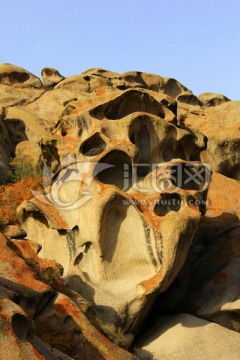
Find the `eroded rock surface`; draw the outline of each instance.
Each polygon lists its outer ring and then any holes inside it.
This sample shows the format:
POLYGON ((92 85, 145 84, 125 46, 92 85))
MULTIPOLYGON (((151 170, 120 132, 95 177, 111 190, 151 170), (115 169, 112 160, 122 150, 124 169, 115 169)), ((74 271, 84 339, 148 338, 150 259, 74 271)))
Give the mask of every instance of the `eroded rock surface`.
POLYGON ((41 72, 43 83, 46 88, 52 87, 58 83, 65 78, 54 68, 50 68, 44 67, 41 72))
POLYGON ((200 131, 207 137, 207 147, 201 154, 201 159, 203 162, 210 163, 213 171, 216 171, 233 179, 240 180, 240 156, 239 152, 240 146, 240 101, 228 101, 214 107, 208 107, 205 109, 203 114, 190 113, 185 116, 184 124, 191 129, 200 131))
MULTIPOLYGON (((41 143, 43 157, 47 165, 58 177, 45 197, 41 196, 23 205, 19 210, 19 217, 23 227, 29 237, 41 243, 42 249, 39 255, 59 262, 63 265, 65 282, 71 288, 96 305, 97 321, 116 336, 119 328, 125 333, 135 333, 146 316, 157 293, 166 290, 178 273, 184 262, 192 239, 204 210, 200 205, 189 204, 189 199, 197 199, 199 203, 206 198, 207 184, 210 180, 210 173, 205 183, 183 182, 178 177, 179 172, 209 171, 198 162, 205 142, 199 135, 198 139, 190 132, 177 126, 175 113, 168 106, 173 101, 164 94, 139 88, 112 91, 107 87, 100 95, 97 90, 89 98, 73 102, 70 112, 64 115, 54 129, 51 140, 41 143), (109 316, 112 320, 109 328, 109 316)), ((65 87, 65 80, 58 85, 65 87)))
POLYGON ((5 182, 12 163, 27 158, 33 168, 42 168, 44 192, 23 203, 17 211, 21 227, 7 226, 1 239, 1 272, 0 295, 2 299, 2 317, 4 323, 1 336, 13 345, 4 354, 6 359, 17 353, 18 358, 75 359, 148 359, 182 359, 187 351, 191 359, 201 359, 201 348, 192 342, 197 335, 205 345, 204 358, 217 359, 222 354, 228 359, 237 359, 240 324, 239 313, 239 192, 239 103, 219 94, 204 93, 198 97, 175 79, 135 71, 119 74, 102 69, 90 69, 81 74, 65 78, 54 68, 42 69, 43 83, 28 71, 10 64, 2 64, 0 68, 1 134, 0 141, 1 155, 0 159, 1 183, 5 182), (212 353, 213 340, 209 339, 212 333, 227 339, 227 346, 212 353), (145 340, 137 340, 138 350, 131 354, 139 328, 145 340), (186 313, 186 315, 172 315, 166 320, 163 316, 170 313, 186 313), (177 336, 180 341, 173 346, 171 339, 177 336), (188 332, 178 324, 182 323, 190 326, 188 332), (150 325, 159 317, 158 325, 150 325))
POLYGON ((0 340, 1 358, 5 360, 9 358, 24 359, 28 358, 35 359, 79 359, 83 357, 87 359, 97 358, 102 359, 134 359, 134 357, 112 343, 91 325, 84 314, 88 305, 84 305, 84 299, 70 292, 61 282, 62 267, 58 264, 48 260, 43 260, 37 257, 39 250, 37 243, 27 240, 8 240, 1 235, 0 240, 1 252, 0 256, 1 266, 0 271, 1 277, 0 290, 1 308, 0 312, 1 324, 0 340))
POLYGON ((158 323, 153 326, 149 334, 141 339, 137 345, 142 348, 135 348, 135 353, 138 358, 144 360, 149 360, 153 359, 160 360, 200 360, 204 359, 215 360, 219 359, 226 360, 236 360, 239 358, 240 346, 240 334, 213 323, 207 321, 187 314, 178 314, 165 317, 159 319, 158 323))

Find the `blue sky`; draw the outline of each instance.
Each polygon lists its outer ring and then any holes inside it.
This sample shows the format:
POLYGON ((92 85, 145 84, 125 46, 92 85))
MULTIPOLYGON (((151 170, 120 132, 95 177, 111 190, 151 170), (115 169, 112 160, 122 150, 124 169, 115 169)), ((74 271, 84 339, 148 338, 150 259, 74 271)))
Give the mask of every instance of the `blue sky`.
POLYGON ((67 0, 0 0, 1 17, 0 26, 0 62, 9 62, 23 67, 39 76, 42 68, 46 66, 57 68, 64 76, 76 74, 93 67, 100 67, 119 72, 134 70, 144 71, 175 78, 189 88, 197 95, 203 92, 220 92, 233 99, 240 99, 240 0, 234 0, 67 0))

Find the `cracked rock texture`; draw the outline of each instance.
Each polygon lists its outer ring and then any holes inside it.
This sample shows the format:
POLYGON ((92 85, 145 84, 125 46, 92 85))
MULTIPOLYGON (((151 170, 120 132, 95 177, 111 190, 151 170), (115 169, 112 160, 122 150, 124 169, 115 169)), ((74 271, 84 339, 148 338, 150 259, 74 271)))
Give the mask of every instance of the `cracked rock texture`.
POLYGON ((0 238, 0 347, 1 359, 200 359, 238 359, 240 351, 240 294, 239 290, 240 258, 240 101, 232 101, 222 94, 204 93, 198 97, 175 79, 134 71, 120 74, 102 69, 91 69, 80 74, 65 78, 55 69, 46 67, 42 71, 42 81, 26 70, 10 64, 0 64, 0 178, 2 185, 7 182, 12 160, 17 161, 23 157, 35 168, 41 167, 44 191, 25 201, 16 209, 19 223, 5 227, 0 238))

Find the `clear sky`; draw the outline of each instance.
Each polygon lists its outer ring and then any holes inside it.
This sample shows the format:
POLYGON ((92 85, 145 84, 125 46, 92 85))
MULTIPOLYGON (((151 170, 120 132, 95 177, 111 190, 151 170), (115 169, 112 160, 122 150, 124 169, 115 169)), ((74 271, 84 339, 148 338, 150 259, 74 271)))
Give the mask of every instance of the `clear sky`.
POLYGON ((99 67, 118 72, 136 70, 154 73, 164 76, 176 78, 198 95, 202 92, 220 92, 233 99, 240 99, 240 0, 0 0, 1 17, 0 24, 0 62, 9 62, 23 67, 39 76, 42 68, 46 66, 58 69, 62 75, 67 76, 76 74, 93 67, 99 67))

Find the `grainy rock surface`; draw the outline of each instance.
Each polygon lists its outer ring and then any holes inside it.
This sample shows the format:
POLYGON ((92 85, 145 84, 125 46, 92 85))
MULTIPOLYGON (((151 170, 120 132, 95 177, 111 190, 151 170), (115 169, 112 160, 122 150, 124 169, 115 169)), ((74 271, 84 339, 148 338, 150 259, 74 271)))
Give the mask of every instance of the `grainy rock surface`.
POLYGON ((51 68, 44 67, 46 68, 43 68, 41 73, 44 86, 47 88, 52 87, 65 78, 55 69, 51 68))
POLYGON ((218 325, 196 317, 186 314, 179 314, 160 318, 158 324, 154 325, 149 334, 139 341, 139 345, 142 349, 136 348, 135 353, 138 358, 144 360, 149 360, 153 359, 160 360, 200 360, 204 359, 213 360, 236 360, 239 358, 240 346, 240 335, 235 332, 218 325))
POLYGON ((54 68, 42 69, 42 81, 26 70, 10 64, 1 64, 0 69, 0 160, 1 184, 7 183, 12 165, 21 163, 22 159, 43 174, 43 194, 35 193, 32 200, 24 201, 16 211, 20 225, 8 224, 0 238, 0 322, 0 351, 2 359, 184 359, 239 359, 240 303, 239 283, 240 265, 240 223, 240 122, 239 117, 240 101, 230 101, 225 95, 208 93, 197 96, 175 79, 134 71, 121 74, 98 68, 90 69, 80 74, 65 78, 54 68))

